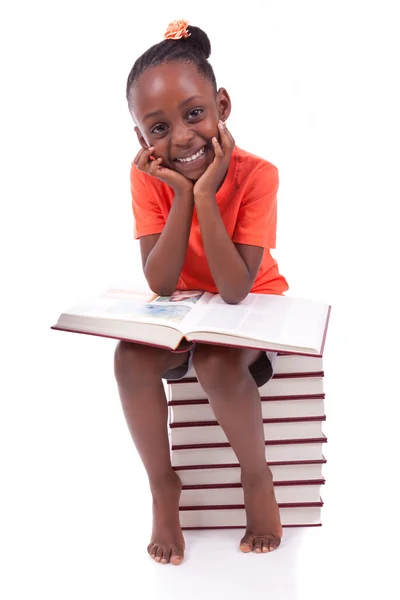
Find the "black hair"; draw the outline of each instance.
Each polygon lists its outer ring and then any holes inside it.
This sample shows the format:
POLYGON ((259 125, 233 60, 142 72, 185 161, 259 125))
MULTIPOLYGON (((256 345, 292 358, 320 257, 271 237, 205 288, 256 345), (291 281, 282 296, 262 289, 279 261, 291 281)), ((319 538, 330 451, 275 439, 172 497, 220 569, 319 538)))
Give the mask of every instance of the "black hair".
POLYGON ((212 66, 207 60, 211 53, 211 45, 207 34, 200 28, 193 26, 188 26, 186 30, 190 33, 189 37, 176 40, 169 39, 165 39, 151 47, 136 60, 129 74, 126 89, 126 97, 129 104, 129 97, 130 91, 144 71, 151 67, 171 62, 192 63, 201 75, 210 80, 216 90, 217 89, 216 80, 212 66))

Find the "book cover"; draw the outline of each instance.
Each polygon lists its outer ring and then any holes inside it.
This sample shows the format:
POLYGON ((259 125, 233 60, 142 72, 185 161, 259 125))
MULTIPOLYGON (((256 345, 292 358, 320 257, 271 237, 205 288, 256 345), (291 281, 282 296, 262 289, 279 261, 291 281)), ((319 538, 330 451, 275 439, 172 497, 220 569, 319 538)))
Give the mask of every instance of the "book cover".
MULTIPOLYGON (((171 455, 172 465, 176 467, 188 465, 199 465, 228 464, 237 463, 237 458, 229 443, 212 444, 198 444, 172 445, 171 450, 171 455)), ((315 439, 275 441, 266 441, 266 461, 270 464, 276 462, 288 462, 318 460, 323 459, 323 444, 327 443, 327 438, 325 436, 315 439)))
MULTIPOLYGON (((310 397, 296 396, 278 400, 273 397, 265 398, 261 399, 262 418, 270 420, 277 419, 317 417, 325 414, 324 395, 318 395, 315 397, 310 397)), ((215 416, 211 406, 207 399, 201 400, 194 400, 178 402, 173 401, 169 402, 169 422, 172 424, 176 423, 203 422, 215 420, 215 416)))
MULTIPOLYGON (((235 528, 246 528, 246 517, 244 506, 234 505, 230 507, 224 506, 186 507, 181 507, 179 513, 182 529, 212 529, 235 528)), ((321 508, 324 502, 311 503, 304 505, 288 504, 279 506, 281 522, 283 527, 302 526, 321 526, 321 508)))
MULTIPOLYGON (((300 377, 286 377, 278 378, 274 376, 265 384, 259 388, 259 393, 261 397, 274 397, 301 396, 308 397, 324 393, 324 378, 311 375, 303 375, 300 377)), ((207 399, 207 395, 200 384, 197 380, 193 381, 183 379, 173 382, 167 380, 167 397, 168 401, 176 401, 180 400, 185 402, 191 399, 207 399)))
MULTIPOLYGON (((293 439, 302 440, 319 438, 323 437, 322 424, 325 419, 325 415, 321 416, 311 417, 307 420, 301 418, 284 420, 279 420, 272 422, 264 419, 264 436, 266 441, 277 443, 293 439)), ((170 423, 170 439, 173 447, 198 444, 216 444, 228 441, 224 431, 216 421, 211 421, 207 422, 175 423, 170 423)))
MULTIPOLYGON (((237 461, 236 463, 204 465, 192 465, 174 466, 173 468, 178 475, 183 485, 187 485, 240 484, 241 472, 240 466, 237 461)), ((281 481, 285 483, 323 480, 323 468, 326 463, 325 457, 320 459, 311 461, 275 462, 270 462, 269 466, 273 477, 274 485, 279 485, 281 481)))
MULTIPOLYGON (((213 505, 244 505, 244 493, 241 484, 228 484, 200 485, 184 485, 181 493, 180 502, 180 506, 195 506, 199 507, 213 505)), ((293 482, 290 484, 283 482, 274 485, 275 496, 278 504, 293 503, 311 503, 320 501, 321 492, 321 488, 324 484, 324 480, 318 480, 311 482, 293 482)))

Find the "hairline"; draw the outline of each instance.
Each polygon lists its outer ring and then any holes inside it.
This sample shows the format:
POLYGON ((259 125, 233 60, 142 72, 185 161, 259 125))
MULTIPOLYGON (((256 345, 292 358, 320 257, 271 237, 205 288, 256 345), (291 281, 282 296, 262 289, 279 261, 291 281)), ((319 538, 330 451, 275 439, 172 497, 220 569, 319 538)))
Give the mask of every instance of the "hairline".
MULTIPOLYGON (((167 64, 191 64, 195 68, 199 75, 203 80, 208 80, 213 88, 214 92, 217 93, 217 86, 215 82, 203 72, 199 68, 199 64, 193 61, 183 57, 182 59, 174 57, 173 59, 163 59, 158 62, 154 64, 149 65, 137 78, 131 85, 129 89, 128 96, 128 104, 129 110, 131 103, 131 90, 137 87, 143 74, 149 70, 167 64)), ((206 58, 205 62, 209 64, 206 58)))

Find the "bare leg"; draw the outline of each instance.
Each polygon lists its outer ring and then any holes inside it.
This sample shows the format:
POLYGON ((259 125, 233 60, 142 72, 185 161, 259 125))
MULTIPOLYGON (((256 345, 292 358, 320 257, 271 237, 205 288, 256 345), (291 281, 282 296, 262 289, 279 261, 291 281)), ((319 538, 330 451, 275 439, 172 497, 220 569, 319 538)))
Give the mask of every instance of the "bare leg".
POLYGON ((158 562, 178 565, 182 562, 184 553, 184 540, 179 521, 179 502, 182 483, 171 467, 167 425, 168 412, 166 399, 161 376, 168 370, 185 362, 187 354, 174 354, 166 350, 123 342, 119 342, 116 348, 114 368, 122 406, 130 433, 147 472, 153 499, 153 528, 151 541, 148 547, 149 554, 158 562))
POLYGON ((247 524, 245 536, 242 538, 240 547, 243 552, 254 551, 258 553, 271 551, 279 546, 282 534, 279 510, 275 497, 271 472, 265 460, 265 440, 262 419, 261 404, 257 386, 248 368, 259 356, 259 350, 242 349, 198 344, 194 354, 194 366, 200 383, 207 394, 216 418, 223 429, 241 465, 241 478, 244 494, 247 524))

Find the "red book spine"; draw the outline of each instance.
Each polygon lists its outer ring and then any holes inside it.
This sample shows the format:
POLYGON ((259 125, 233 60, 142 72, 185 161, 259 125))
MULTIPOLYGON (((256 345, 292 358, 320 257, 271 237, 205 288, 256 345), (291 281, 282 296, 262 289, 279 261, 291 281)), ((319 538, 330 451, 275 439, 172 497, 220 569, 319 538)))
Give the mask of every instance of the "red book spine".
MULTIPOLYGON (((178 510, 182 511, 207 510, 230 510, 243 509, 245 508, 244 504, 238 504, 236 505, 217 505, 195 506, 180 506, 178 510)), ((296 503, 279 503, 278 506, 280 508, 308 508, 306 507, 314 508, 323 507, 323 501, 321 500, 318 502, 296 503)))
MULTIPOLYGON (((307 399, 316 400, 320 399, 325 400, 325 394, 323 393, 321 394, 309 394, 297 395, 275 396, 264 396, 260 398, 261 402, 278 401, 300 400, 307 399)), ((209 404, 208 399, 201 399, 175 400, 168 401, 168 406, 200 405, 203 404, 209 404)), ((180 380, 176 382, 177 384, 180 380)))
MULTIPOLYGON (((285 440, 269 440, 265 441, 265 445, 275 445, 298 444, 321 443, 325 443, 328 441, 325 436, 320 438, 293 439, 285 440)), ((179 450, 195 449, 206 448, 222 448, 231 447, 228 442, 222 442, 220 443, 192 444, 176 445, 172 445, 172 451, 179 450)))
MULTIPOLYGON (((239 483, 227 483, 225 484, 206 484, 184 485, 182 486, 182 490, 212 489, 237 489, 243 486, 239 483)), ((274 486, 290 486, 313 485, 325 485, 325 479, 318 479, 316 480, 308 480, 284 481, 274 482, 274 486)))
MULTIPOLYGON (((240 467, 239 463, 231 463, 227 464, 221 463, 222 464, 202 465, 195 465, 173 466, 173 470, 177 471, 190 470, 213 469, 228 468, 238 468, 240 467)), ((311 460, 295 461, 282 461, 268 462, 268 466, 291 466, 302 465, 325 464, 327 462, 325 458, 320 459, 311 460)))
MULTIPOLYGON (((322 422, 327 420, 325 415, 320 416, 302 417, 268 418, 263 419, 264 424, 284 423, 295 422, 322 422)), ((174 422, 169 424, 170 428, 198 427, 203 426, 219 426, 217 421, 192 421, 188 422, 174 422)))

